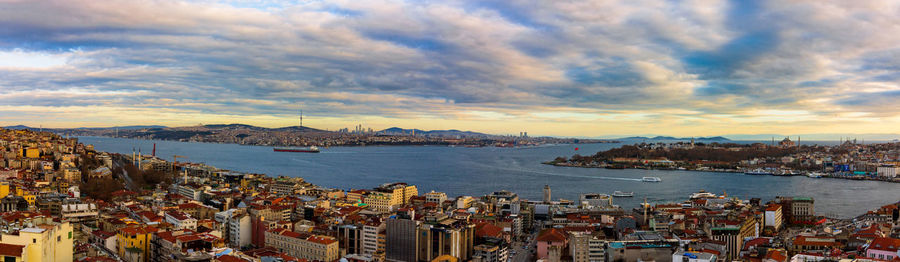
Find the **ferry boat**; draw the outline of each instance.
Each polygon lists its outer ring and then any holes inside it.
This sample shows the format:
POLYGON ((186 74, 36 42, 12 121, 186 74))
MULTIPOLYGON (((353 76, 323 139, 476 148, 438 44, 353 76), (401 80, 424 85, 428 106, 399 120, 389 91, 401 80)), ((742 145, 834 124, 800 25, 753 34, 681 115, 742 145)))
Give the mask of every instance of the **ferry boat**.
POLYGON ((701 191, 691 194, 690 199, 712 198, 717 198, 717 195, 713 194, 714 193, 707 192, 704 190, 699 190, 701 191))
POLYGON ((764 169, 758 168, 760 169, 756 169, 745 171, 744 174, 751 175, 773 175, 773 173, 768 171, 764 169))
POLYGON ((616 191, 611 195, 614 197, 632 197, 634 196, 634 192, 626 192, 620 191, 616 191))
POLYGON ((640 180, 644 182, 660 182, 662 181, 661 178, 657 177, 644 177, 640 180))
POLYGON ((274 148, 273 150, 276 152, 285 152, 306 153, 319 153, 320 151, 318 147, 314 146, 309 146, 311 147, 301 148, 297 148, 293 147, 289 148, 274 148))

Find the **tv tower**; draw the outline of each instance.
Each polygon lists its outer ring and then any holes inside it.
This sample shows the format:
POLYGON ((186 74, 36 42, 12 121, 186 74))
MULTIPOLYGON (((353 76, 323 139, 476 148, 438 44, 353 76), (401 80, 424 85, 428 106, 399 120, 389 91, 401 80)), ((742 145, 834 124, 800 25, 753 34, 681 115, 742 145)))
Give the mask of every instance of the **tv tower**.
POLYGON ((300 121, 299 125, 300 123, 300 125, 301 130, 303 126, 302 123, 303 117, 302 110, 300 110, 300 121))

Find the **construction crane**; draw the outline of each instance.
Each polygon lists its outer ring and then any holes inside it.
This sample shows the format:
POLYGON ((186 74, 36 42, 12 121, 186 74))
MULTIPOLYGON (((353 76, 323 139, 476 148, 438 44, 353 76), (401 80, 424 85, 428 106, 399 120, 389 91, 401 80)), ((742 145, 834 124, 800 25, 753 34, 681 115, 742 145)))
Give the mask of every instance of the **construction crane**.
MULTIPOLYGON (((182 158, 182 159, 186 159, 187 158, 186 156, 174 155, 173 156, 173 182, 174 184, 177 174, 177 159, 182 158)), ((186 177, 186 168, 185 171, 185 183, 187 182, 186 177)))

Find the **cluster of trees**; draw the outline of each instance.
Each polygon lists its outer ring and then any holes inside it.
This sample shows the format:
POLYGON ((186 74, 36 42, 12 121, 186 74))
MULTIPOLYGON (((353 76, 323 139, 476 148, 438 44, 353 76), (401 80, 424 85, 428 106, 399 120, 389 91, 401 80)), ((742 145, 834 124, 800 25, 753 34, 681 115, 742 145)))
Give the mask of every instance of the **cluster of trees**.
POLYGON ((564 157, 559 157, 549 163, 561 163, 565 162, 576 163, 590 163, 607 162, 617 158, 659 159, 663 158, 674 161, 718 161, 732 163, 757 158, 777 158, 787 156, 801 151, 806 152, 827 150, 826 148, 817 146, 787 147, 775 147, 758 144, 712 143, 708 145, 700 144, 691 148, 652 149, 648 144, 627 145, 600 152, 590 156, 575 155, 568 159, 564 157))
MULTIPOLYGON (((79 168, 83 174, 82 181, 78 184, 81 193, 92 198, 106 201, 110 200, 111 193, 120 190, 125 189, 125 185, 121 178, 123 174, 127 174, 134 188, 147 189, 152 189, 159 184, 170 184, 172 181, 172 173, 164 172, 153 170, 143 171, 130 163, 126 163, 120 167, 111 168, 112 173, 111 177, 99 179, 88 179, 88 174, 94 170, 102 166, 102 162, 93 156, 86 155, 81 157, 79 164, 79 168)), ((115 159, 120 163, 125 162, 120 159, 115 159)))
POLYGON ((82 174, 82 180, 78 185, 81 193, 92 198, 106 201, 110 200, 112 192, 123 189, 122 183, 114 178, 114 177, 102 179, 96 179, 88 181, 88 174, 102 166, 102 162, 92 155, 82 155, 79 162, 79 169, 82 174))
POLYGON ((141 170, 137 167, 129 163, 124 166, 124 171, 126 171, 129 177, 133 183, 135 187, 140 188, 147 189, 151 189, 157 185, 161 183, 166 184, 170 184, 172 181, 172 174, 165 172, 153 170, 146 170, 148 171, 141 170))
POLYGON ((79 186, 81 193, 92 198, 107 201, 111 200, 111 194, 116 191, 120 190, 124 188, 121 182, 113 178, 106 178, 104 179, 96 179, 89 182, 82 182, 79 186))

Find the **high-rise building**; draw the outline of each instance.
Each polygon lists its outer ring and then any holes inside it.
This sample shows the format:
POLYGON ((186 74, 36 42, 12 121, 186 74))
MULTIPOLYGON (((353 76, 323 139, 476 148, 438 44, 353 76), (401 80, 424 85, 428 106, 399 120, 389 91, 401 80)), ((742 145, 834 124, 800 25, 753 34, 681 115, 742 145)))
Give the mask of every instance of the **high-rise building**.
POLYGON ((585 232, 571 232, 569 235, 569 247, 572 258, 574 262, 603 262, 606 258, 606 240, 602 237, 598 235, 585 232))
POLYGON ((362 240, 363 234, 363 227, 360 225, 343 225, 338 227, 337 235, 341 256, 344 256, 348 254, 363 254, 363 244, 362 240))
POLYGON ((551 201, 551 190, 549 185, 545 185, 544 189, 543 190, 543 202, 546 203, 550 203, 551 201))
POLYGON ((385 221, 386 225, 385 232, 386 234, 385 253, 387 261, 416 261, 418 248, 416 235, 419 222, 415 220, 409 219, 412 217, 403 217, 399 215, 395 218, 390 218, 385 221))
POLYGON ((450 256, 455 258, 459 261, 468 261, 472 257, 474 250, 474 225, 448 218, 444 217, 428 221, 417 228, 417 235, 418 261, 433 261, 438 258, 444 256, 450 256))

